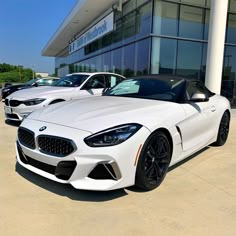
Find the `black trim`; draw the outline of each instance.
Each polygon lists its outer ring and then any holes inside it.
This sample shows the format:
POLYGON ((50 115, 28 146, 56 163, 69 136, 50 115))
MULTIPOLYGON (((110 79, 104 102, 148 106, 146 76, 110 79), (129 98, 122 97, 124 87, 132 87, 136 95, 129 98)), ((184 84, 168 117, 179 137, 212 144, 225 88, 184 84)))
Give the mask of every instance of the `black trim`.
POLYGON ((94 169, 92 170, 88 176, 90 178, 97 180, 102 180, 106 179, 117 180, 117 177, 113 168, 109 163, 98 163, 100 164, 96 165, 94 169))
POLYGON ((26 148, 34 149, 36 148, 35 137, 35 133, 32 131, 28 129, 23 127, 19 127, 18 132, 18 139, 19 141, 22 145, 28 147, 26 148))
POLYGON ((46 163, 41 162, 30 157, 24 154, 19 142, 17 142, 17 148, 20 160, 24 163, 24 164, 33 166, 34 167, 50 174, 54 175, 59 179, 65 180, 69 180, 75 169, 77 164, 76 161, 62 161, 57 164, 57 166, 50 165, 46 163))
POLYGON ((67 156, 71 154, 77 150, 76 144, 70 139, 65 138, 57 136, 47 135, 39 135, 37 138, 37 140, 39 151, 48 155, 59 157, 63 157, 67 156))

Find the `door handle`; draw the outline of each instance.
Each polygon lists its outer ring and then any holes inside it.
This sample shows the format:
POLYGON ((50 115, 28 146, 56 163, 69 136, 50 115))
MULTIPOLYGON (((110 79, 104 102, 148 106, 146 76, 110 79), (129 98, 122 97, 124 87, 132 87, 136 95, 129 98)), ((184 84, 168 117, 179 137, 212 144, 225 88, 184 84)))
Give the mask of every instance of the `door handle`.
POLYGON ((212 106, 211 109, 212 112, 215 112, 216 111, 216 107, 214 106, 212 106))

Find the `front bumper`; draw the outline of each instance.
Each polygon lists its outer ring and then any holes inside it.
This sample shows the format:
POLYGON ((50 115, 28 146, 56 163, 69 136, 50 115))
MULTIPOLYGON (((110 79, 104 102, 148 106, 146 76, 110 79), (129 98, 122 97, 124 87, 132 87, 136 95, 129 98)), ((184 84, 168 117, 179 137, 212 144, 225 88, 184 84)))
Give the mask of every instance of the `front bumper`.
POLYGON ((73 140, 77 147, 77 149, 72 153, 64 157, 60 157, 46 154, 40 151, 37 142, 38 135, 41 135, 39 128, 46 125, 44 122, 30 120, 29 118, 23 121, 23 127, 34 127, 30 129, 35 133, 36 148, 33 150, 23 145, 17 140, 16 146, 17 158, 19 164, 32 171, 51 180, 61 183, 70 184, 76 189, 95 190, 104 191, 116 189, 134 185, 135 181, 136 165, 136 158, 140 145, 142 145, 150 134, 149 130, 143 127, 133 136, 122 144, 113 147, 91 148, 84 143, 84 138, 92 134, 91 133, 84 131, 52 124, 46 124, 47 128, 42 134, 57 136, 59 133, 61 137, 73 140))
POLYGON ((45 105, 43 104, 44 103, 32 106, 26 106, 22 104, 16 107, 9 106, 5 105, 4 107, 5 113, 5 118, 9 120, 17 121, 21 121, 31 113, 36 110, 41 108, 45 105))

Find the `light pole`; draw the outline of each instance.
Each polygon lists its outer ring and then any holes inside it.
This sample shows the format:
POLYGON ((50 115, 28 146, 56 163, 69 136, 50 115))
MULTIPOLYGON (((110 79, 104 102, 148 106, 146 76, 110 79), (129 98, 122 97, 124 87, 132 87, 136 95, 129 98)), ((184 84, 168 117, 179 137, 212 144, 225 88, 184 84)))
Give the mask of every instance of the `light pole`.
POLYGON ((22 76, 21 71, 23 67, 22 65, 18 65, 19 73, 19 79, 21 82, 21 78, 22 76))
POLYGON ((32 64, 32 67, 33 79, 35 78, 35 64, 32 64))

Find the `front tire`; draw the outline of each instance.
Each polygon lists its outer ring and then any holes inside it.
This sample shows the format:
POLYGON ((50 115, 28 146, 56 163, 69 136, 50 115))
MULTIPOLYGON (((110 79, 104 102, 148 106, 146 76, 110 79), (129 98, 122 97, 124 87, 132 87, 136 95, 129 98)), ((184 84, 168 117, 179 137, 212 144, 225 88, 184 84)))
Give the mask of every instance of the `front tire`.
POLYGON ((140 188, 146 190, 151 190, 157 188, 161 183, 164 179, 168 169, 171 159, 171 146, 169 141, 166 135, 161 131, 156 131, 148 137, 142 149, 138 163, 136 172, 135 185, 140 188))
POLYGON ((223 146, 226 142, 228 137, 229 129, 230 119, 230 115, 228 111, 225 111, 220 122, 217 138, 217 141, 213 144, 216 146, 223 146))

